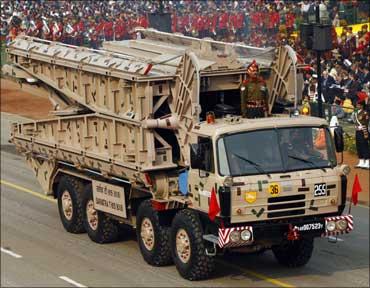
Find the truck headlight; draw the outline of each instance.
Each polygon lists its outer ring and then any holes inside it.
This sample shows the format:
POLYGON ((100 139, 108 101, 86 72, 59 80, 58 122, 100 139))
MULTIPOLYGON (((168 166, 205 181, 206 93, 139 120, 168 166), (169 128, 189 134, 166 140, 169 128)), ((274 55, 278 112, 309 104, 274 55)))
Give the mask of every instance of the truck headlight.
POLYGON ((337 229, 341 230, 345 230, 348 226, 348 224, 346 220, 344 219, 340 219, 342 220, 338 220, 336 223, 336 225, 337 229))
POLYGON ((242 240, 247 241, 249 241, 250 240, 252 235, 250 231, 248 230, 243 230, 240 234, 242 240))
POLYGON ((239 231, 232 231, 230 234, 230 238, 231 242, 238 242, 240 239, 240 235, 239 231))
POLYGON ((326 225, 326 229, 330 232, 333 232, 336 228, 336 222, 334 221, 328 221, 326 225))

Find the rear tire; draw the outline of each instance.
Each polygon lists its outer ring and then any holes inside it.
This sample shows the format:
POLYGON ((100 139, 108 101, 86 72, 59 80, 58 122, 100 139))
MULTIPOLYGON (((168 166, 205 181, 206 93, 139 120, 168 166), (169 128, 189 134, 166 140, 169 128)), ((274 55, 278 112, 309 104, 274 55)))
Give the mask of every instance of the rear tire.
POLYGON ((138 209, 137 217, 136 230, 137 238, 142 256, 147 263, 153 266, 164 266, 172 264, 172 261, 170 245, 170 228, 160 225, 159 220, 158 212, 153 209, 150 198, 149 200, 144 200, 140 205, 138 209))
POLYGON ((190 280, 200 280, 209 278, 215 267, 215 261, 214 257, 206 255, 206 249, 202 235, 203 235, 203 230, 198 216, 195 212, 188 209, 186 209, 177 213, 172 223, 171 236, 171 248, 174 262, 178 271, 183 278, 190 280))
POLYGON ((95 210, 94 205, 93 199, 92 188, 91 183, 85 187, 85 195, 83 203, 84 219, 83 224, 90 239, 94 242, 101 244, 114 242, 118 240, 119 236, 119 224, 117 221, 110 218, 103 212, 95 210))
POLYGON ((309 261, 312 255, 313 250, 314 246, 314 238, 303 238, 299 240, 291 241, 286 240, 278 246, 272 246, 272 250, 278 262, 283 265, 289 267, 300 267, 306 265, 309 261))
POLYGON ((66 175, 61 177, 58 187, 57 194, 58 204, 58 208, 61 221, 66 231, 77 234, 85 232, 83 225, 83 211, 82 207, 83 191, 83 182, 79 179, 75 177, 66 175))

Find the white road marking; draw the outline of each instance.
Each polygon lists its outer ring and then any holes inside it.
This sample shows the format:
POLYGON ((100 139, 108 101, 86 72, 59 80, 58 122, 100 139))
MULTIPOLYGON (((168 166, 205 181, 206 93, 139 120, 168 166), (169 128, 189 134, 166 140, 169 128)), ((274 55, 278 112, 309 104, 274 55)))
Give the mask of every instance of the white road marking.
POLYGON ((335 241, 335 240, 339 242, 343 242, 344 240, 344 239, 333 237, 335 236, 328 236, 328 238, 327 236, 328 240, 332 240, 335 241))
POLYGON ((66 276, 59 276, 59 278, 77 287, 88 287, 84 285, 73 280, 66 276))
POLYGON ((5 253, 14 257, 15 258, 22 258, 22 256, 11 251, 2 247, 1 248, 1 252, 5 253))

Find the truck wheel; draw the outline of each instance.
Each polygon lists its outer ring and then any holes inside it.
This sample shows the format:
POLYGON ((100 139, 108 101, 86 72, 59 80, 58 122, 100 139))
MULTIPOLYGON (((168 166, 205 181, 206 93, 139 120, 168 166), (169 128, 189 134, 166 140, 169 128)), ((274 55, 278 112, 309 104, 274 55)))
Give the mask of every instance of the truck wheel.
POLYGON ((292 241, 285 241, 278 246, 272 246, 272 250, 278 262, 283 265, 289 267, 298 267, 303 266, 308 263, 312 255, 313 250, 314 246, 314 238, 301 238, 303 239, 292 241))
POLYGON ((83 225, 83 211, 82 207, 83 189, 83 183, 78 178, 70 176, 62 176, 59 183, 57 192, 58 200, 58 208, 61 221, 65 229, 66 230, 71 233, 81 233, 85 232, 83 225))
POLYGON ((170 228, 163 226, 159 223, 159 219, 158 212, 152 208, 151 200, 144 200, 140 205, 138 209, 137 217, 136 230, 137 238, 142 256, 147 263, 154 266, 163 266, 167 265, 172 264, 172 260, 170 246, 170 228))
POLYGON ((118 222, 110 218, 103 212, 95 210, 94 206, 91 183, 85 189, 85 195, 83 203, 84 213, 84 219, 83 223, 87 233, 90 239, 95 242, 100 244, 109 243, 113 242, 117 240, 119 235, 119 228, 118 222))
POLYGON ((201 224, 198 215, 193 211, 186 209, 177 213, 172 223, 171 236, 171 245, 173 258, 178 271, 183 278, 190 280, 199 280, 208 278, 214 269, 215 265, 215 261, 213 257, 207 256, 204 241, 202 237, 203 234, 201 224))

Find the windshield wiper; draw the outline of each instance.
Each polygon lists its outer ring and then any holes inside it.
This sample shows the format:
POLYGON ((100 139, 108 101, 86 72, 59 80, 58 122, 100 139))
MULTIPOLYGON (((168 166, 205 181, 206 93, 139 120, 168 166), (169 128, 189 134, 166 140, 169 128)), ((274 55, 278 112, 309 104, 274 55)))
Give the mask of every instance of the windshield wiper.
POLYGON ((271 177, 269 173, 268 173, 262 168, 260 164, 253 162, 253 161, 246 158, 242 156, 235 153, 231 153, 231 154, 248 163, 254 166, 257 171, 263 174, 265 174, 269 177, 271 177))
POLYGON ((318 168, 323 170, 325 172, 327 171, 322 167, 317 166, 315 163, 309 160, 296 156, 289 154, 287 154, 287 156, 293 159, 299 160, 306 163, 311 164, 314 168, 318 168))

